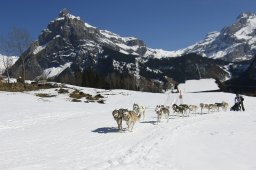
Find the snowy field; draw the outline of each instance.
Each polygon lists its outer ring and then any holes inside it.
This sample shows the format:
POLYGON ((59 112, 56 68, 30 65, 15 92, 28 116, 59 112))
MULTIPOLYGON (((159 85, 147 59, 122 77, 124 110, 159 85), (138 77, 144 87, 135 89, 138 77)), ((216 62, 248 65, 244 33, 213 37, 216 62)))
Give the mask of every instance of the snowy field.
MULTIPOLYGON (((110 91, 77 87, 87 93, 94 94, 100 92, 105 98, 106 104, 78 102, 71 102, 67 94, 58 94, 54 89, 20 93, 0 92, 0 169, 7 170, 122 170, 133 170, 137 169, 156 170, 256 170, 256 106, 255 108, 256 98, 245 96, 245 112, 212 112, 208 114, 190 114, 189 117, 170 116, 168 124, 164 118, 161 123, 156 124, 156 116, 154 109, 157 104, 169 104, 176 100, 178 94, 157 94, 120 90, 114 90, 110 91), (123 108, 131 109, 134 102, 147 107, 145 120, 136 123, 132 132, 117 132, 116 123, 111 114, 114 109, 123 108), (42 98, 35 96, 36 93, 47 93, 56 94, 56 97, 42 98)), ((226 101, 232 106, 235 95, 221 92, 201 93, 188 93, 194 89, 204 91, 206 87, 215 87, 212 80, 202 80, 204 85, 200 90, 200 81, 189 81, 184 88, 190 88, 183 95, 183 102, 188 104, 211 103, 226 101)))

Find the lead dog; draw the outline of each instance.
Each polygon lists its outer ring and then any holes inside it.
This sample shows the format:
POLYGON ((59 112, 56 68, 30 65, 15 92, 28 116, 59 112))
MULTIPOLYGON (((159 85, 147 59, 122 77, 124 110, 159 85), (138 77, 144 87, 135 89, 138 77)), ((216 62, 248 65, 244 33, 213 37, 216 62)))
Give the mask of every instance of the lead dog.
POLYGON ((119 130, 123 130, 122 125, 122 121, 124 116, 124 112, 129 111, 126 109, 121 109, 123 108, 119 109, 117 111, 117 109, 112 112, 112 114, 114 118, 117 123, 118 127, 119 130))
POLYGON ((142 115, 138 114, 134 111, 130 111, 126 110, 125 112, 124 110, 123 116, 123 120, 127 122, 126 123, 128 127, 128 131, 132 132, 134 125, 138 120, 139 122, 139 120, 141 116, 142 115))

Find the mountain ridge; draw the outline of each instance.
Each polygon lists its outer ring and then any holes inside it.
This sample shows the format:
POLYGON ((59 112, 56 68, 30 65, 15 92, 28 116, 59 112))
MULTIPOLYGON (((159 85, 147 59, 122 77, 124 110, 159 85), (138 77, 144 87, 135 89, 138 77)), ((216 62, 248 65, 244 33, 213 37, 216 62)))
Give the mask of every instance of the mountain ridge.
MULTIPOLYGON (((46 79, 57 80, 60 82, 68 82, 72 84, 86 85, 85 80, 90 83, 87 76, 108 81, 114 81, 114 76, 123 79, 129 77, 128 84, 132 82, 147 79, 147 81, 161 82, 166 81, 166 77, 174 78, 177 81, 184 81, 188 79, 198 78, 198 72, 201 72, 202 78, 217 78, 223 81, 230 76, 226 68, 227 62, 220 61, 216 61, 206 57, 202 57, 196 54, 190 54, 178 55, 178 52, 170 52, 158 49, 151 49, 141 40, 134 37, 122 37, 116 34, 106 30, 101 30, 84 22, 84 21, 65 10, 60 12, 59 16, 49 23, 46 29, 43 30, 36 41, 32 43, 28 50, 23 53, 21 57, 25 62, 26 79, 46 79)), ((22 63, 19 59, 10 70, 12 77, 18 77, 22 72, 22 63)), ((214 37, 214 33, 208 35, 209 38, 214 37)), ((134 83, 127 88, 135 85, 134 83)))
POLYGON ((191 53, 196 53, 206 57, 217 59, 216 58, 232 62, 247 60, 251 60, 256 53, 256 13, 246 12, 246 13, 242 13, 237 17, 235 22, 229 26, 224 27, 221 31, 217 32, 213 32, 212 36, 208 34, 204 39, 188 47, 178 51, 182 51, 182 54, 191 53))

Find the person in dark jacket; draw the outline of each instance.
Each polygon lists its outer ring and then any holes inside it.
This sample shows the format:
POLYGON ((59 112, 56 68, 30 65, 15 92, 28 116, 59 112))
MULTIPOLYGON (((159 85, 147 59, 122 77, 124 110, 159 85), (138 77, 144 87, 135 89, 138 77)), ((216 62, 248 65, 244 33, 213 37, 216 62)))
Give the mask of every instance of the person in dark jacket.
POLYGON ((243 102, 244 100, 244 99, 241 95, 237 94, 236 95, 235 100, 235 104, 237 104, 241 107, 243 111, 245 111, 243 102))

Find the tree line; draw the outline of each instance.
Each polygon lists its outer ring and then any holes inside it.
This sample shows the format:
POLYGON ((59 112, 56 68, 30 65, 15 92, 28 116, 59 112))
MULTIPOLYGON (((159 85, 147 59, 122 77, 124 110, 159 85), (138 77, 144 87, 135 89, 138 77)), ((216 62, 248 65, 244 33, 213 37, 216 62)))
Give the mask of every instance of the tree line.
POLYGON ((156 92, 154 93, 161 92, 169 87, 169 86, 168 82, 164 83, 157 81, 150 80, 143 77, 139 77, 139 78, 129 74, 120 73, 116 71, 113 72, 106 75, 101 75, 94 70, 92 69, 86 69, 83 71, 78 71, 72 76, 65 74, 61 75, 57 80, 58 82, 71 84, 79 86, 96 88, 107 89, 122 89, 139 91, 156 92))

